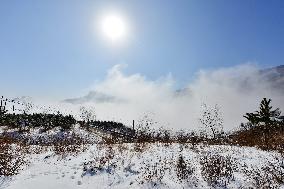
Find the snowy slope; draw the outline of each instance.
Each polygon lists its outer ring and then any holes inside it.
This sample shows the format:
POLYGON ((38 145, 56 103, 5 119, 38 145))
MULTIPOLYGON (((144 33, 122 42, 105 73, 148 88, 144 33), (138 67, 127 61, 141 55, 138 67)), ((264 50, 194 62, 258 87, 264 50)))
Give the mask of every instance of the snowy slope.
MULTIPOLYGON (((35 189, 66 188, 70 189, 75 188, 94 188, 118 188, 116 189, 128 188, 210 188, 209 184, 205 180, 203 176, 201 161, 205 156, 220 155, 226 157, 230 157, 233 161, 232 168, 234 166, 233 177, 227 180, 226 188, 257 188, 260 186, 257 180, 265 178, 253 171, 247 175, 244 170, 260 170, 269 165, 273 164, 276 169, 281 168, 283 162, 279 161, 280 154, 273 152, 267 152, 251 148, 224 146, 208 146, 200 145, 192 149, 191 146, 181 146, 178 144, 173 144, 168 146, 163 144, 151 144, 140 146, 136 144, 104 145, 97 144, 88 147, 87 151, 83 152, 76 156, 69 155, 65 157, 55 155, 52 150, 39 154, 32 154, 28 156, 30 163, 20 174, 6 181, 2 184, 2 188, 13 189, 35 189), (186 179, 182 181, 179 180, 176 173, 176 165, 179 156, 183 156, 187 164, 192 171, 191 175, 186 179), (106 159, 105 163, 101 162, 106 159)), ((275 187, 278 188, 281 186, 276 184, 275 187)))

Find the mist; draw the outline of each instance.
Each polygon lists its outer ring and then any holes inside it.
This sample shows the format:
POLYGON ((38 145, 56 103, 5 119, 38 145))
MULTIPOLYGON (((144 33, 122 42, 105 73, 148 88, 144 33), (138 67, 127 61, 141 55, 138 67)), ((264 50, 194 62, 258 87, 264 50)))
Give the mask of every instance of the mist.
POLYGON ((153 81, 138 73, 130 75, 123 74, 124 65, 117 65, 110 69, 105 78, 101 81, 88 88, 89 94, 82 97, 64 100, 62 104, 75 112, 82 106, 95 110, 97 120, 108 120, 119 121, 131 126, 132 120, 141 120, 146 115, 156 123, 152 127, 160 127, 171 128, 175 130, 183 129, 187 130, 202 129, 199 119, 200 119, 202 110, 202 103, 212 107, 218 105, 222 117, 224 121, 224 129, 227 130, 237 128, 241 122, 245 122, 243 115, 247 112, 252 112, 258 109, 259 104, 262 98, 271 98, 273 107, 278 107, 284 111, 283 91, 280 86, 275 86, 275 81, 269 79, 271 75, 275 75, 274 71, 261 72, 257 65, 253 64, 243 64, 237 66, 226 68, 222 68, 211 70, 201 70, 194 75, 194 80, 189 83, 182 89, 176 89, 176 82, 173 76, 170 74, 153 81))

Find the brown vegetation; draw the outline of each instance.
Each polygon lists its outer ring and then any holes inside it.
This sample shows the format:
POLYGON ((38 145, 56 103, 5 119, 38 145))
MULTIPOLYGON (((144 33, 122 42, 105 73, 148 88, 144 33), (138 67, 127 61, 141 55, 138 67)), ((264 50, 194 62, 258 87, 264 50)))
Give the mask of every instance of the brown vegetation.
POLYGON ((26 162, 25 159, 25 154, 24 152, 25 150, 23 145, 14 141, 10 138, 4 137, 0 137, 0 176, 11 176, 17 174, 21 169, 26 162))

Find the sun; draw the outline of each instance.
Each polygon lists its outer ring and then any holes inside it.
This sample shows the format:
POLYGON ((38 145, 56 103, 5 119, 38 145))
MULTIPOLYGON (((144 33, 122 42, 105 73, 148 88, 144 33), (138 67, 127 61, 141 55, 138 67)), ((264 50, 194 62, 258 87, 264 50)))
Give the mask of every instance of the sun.
POLYGON ((101 27, 103 33, 108 39, 112 41, 116 41, 121 40, 126 37, 127 33, 127 27, 126 22, 122 17, 122 16, 115 14, 109 14, 102 18, 101 27))

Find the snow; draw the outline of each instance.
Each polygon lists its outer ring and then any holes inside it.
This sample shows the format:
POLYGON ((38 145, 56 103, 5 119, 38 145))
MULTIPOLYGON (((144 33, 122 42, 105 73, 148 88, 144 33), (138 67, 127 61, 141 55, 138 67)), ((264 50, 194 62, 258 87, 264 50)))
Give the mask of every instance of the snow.
POLYGON ((51 149, 39 154, 30 154, 27 158, 30 163, 17 175, 10 179, 6 178, 5 182, 1 184, 4 189, 37 189, 64 188, 73 189, 82 188, 86 189, 90 188, 94 189, 111 188, 117 189, 130 188, 211 188, 202 175, 202 166, 200 162, 201 157, 207 154, 216 154, 224 156, 230 156, 234 161, 236 168, 233 173, 233 179, 228 182, 227 188, 247 188, 250 186, 256 188, 252 179, 243 173, 244 166, 248 170, 260 168, 272 163, 277 167, 281 167, 280 162, 276 158, 282 156, 275 152, 269 152, 250 147, 224 146, 214 145, 216 146, 199 145, 194 148, 189 145, 182 146, 178 144, 165 145, 160 143, 154 144, 148 144, 141 148, 137 147, 137 144, 104 145, 100 144, 95 144, 88 146, 88 150, 77 155, 58 156, 51 149), (177 160, 181 154, 189 165, 193 167, 193 173, 187 181, 180 182, 176 175, 175 169, 177 160), (147 180, 145 175, 149 175, 158 170, 163 170, 157 177, 154 176, 147 180), (108 156, 106 163, 101 163, 101 168, 98 161, 103 159, 108 156))

